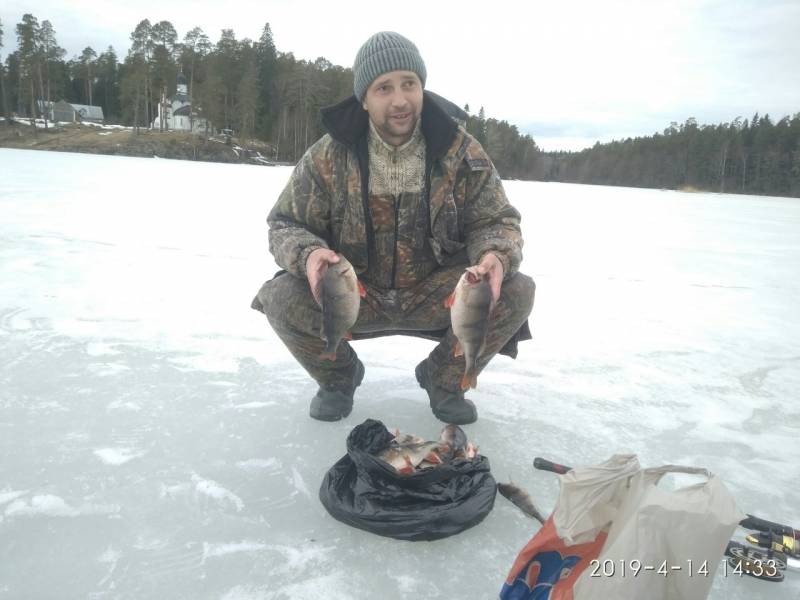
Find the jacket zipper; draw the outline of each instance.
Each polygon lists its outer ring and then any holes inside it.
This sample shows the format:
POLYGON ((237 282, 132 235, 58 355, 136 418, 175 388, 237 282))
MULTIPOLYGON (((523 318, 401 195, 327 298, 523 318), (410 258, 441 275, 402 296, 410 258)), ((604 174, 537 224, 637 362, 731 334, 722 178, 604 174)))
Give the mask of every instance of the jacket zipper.
MULTIPOLYGON (((401 195, 398 195, 395 199, 395 218, 394 239, 393 262, 391 280, 392 289, 396 289, 396 284, 397 250, 399 227, 399 211, 401 195)), ((429 206, 430 183, 433 166, 433 161, 426 154, 426 169, 423 196, 423 202, 429 206)), ((428 218, 428 227, 430 231, 431 224, 428 218)))
MULTIPOLYGON (((392 288, 396 290, 396 285, 397 255, 397 251, 399 227, 399 212, 401 195, 398 194, 394 202, 394 218, 395 216, 394 230, 393 267, 392 265, 391 284, 392 288)), ((397 151, 395 150, 392 156, 392 163, 397 163, 397 151)))
POLYGON ((396 283, 397 251, 399 227, 399 216, 400 194, 395 199, 395 214, 394 241, 393 262, 391 282, 393 290, 396 288, 396 283))

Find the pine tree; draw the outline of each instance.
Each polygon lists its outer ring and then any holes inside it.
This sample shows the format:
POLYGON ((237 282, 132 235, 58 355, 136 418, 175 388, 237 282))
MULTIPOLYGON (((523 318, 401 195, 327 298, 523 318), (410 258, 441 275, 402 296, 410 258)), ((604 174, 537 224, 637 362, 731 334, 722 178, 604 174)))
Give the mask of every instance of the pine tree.
POLYGON ((254 134, 256 117, 258 106, 258 71, 256 61, 255 50, 247 44, 242 49, 242 69, 243 73, 236 94, 236 111, 240 140, 243 145, 254 134))
POLYGON ((20 82, 18 90, 18 114, 24 114, 23 103, 27 93, 30 109, 29 115, 33 126, 36 115, 36 100, 35 85, 37 61, 39 57, 37 42, 39 34, 39 22, 32 14, 25 14, 16 28, 20 61, 20 82))
POLYGON ((225 128, 233 129, 234 104, 236 91, 240 78, 236 68, 238 46, 233 29, 223 29, 219 40, 216 45, 215 52, 215 59, 212 63, 213 67, 217 69, 216 75, 222 83, 223 113, 224 117, 222 122, 225 128))
MULTIPOLYGON (((177 75, 177 68, 173 58, 177 44, 177 34, 171 23, 167 21, 161 21, 152 26, 150 32, 152 51, 149 69, 151 80, 151 100, 160 104, 165 98, 174 94, 177 75)), ((164 106, 159 113, 162 117, 159 128, 163 129, 166 125, 163 120, 164 114, 164 106)))
POLYGON ((201 28, 196 27, 185 34, 182 46, 181 60, 182 67, 186 68, 189 74, 189 80, 188 91, 190 98, 190 102, 193 95, 195 78, 195 69, 199 60, 202 60, 211 51, 212 46, 208 38, 201 28))
POLYGON ((118 119, 120 115, 119 96, 120 92, 119 87, 119 68, 117 56, 112 46, 109 46, 106 51, 99 56, 96 62, 97 90, 95 101, 102 107, 106 120, 114 120, 118 119))
POLYGON ((263 29, 259 41, 255 44, 258 81, 257 134, 266 139, 272 138, 274 120, 274 106, 275 80, 277 76, 277 55, 272 32, 268 22, 263 29))
POLYGON ((93 73, 97 56, 96 52, 90 47, 85 47, 79 59, 85 75, 85 86, 87 102, 88 105, 93 105, 93 95, 94 77, 93 73))
POLYGON ((54 29, 49 20, 43 20, 40 31, 40 42, 44 75, 44 90, 43 97, 49 103, 54 100, 52 86, 51 73, 52 67, 62 60, 66 52, 63 48, 59 47, 56 38, 54 29))
MULTIPOLYGON (((5 70, 2 59, 2 55, 0 52, 0 101, 2 104, 3 111, 7 124, 11 125, 11 118, 8 107, 5 85, 5 70)), ((0 20, 0 50, 3 46, 3 31, 2 20, 0 20)))
POLYGON ((142 58, 133 62, 141 73, 136 73, 136 81, 139 81, 142 87, 141 94, 144 99, 144 103, 143 110, 145 119, 148 125, 152 122, 151 82, 150 65, 153 47, 152 32, 152 27, 148 19, 143 19, 136 27, 130 36, 132 44, 128 54, 142 58))

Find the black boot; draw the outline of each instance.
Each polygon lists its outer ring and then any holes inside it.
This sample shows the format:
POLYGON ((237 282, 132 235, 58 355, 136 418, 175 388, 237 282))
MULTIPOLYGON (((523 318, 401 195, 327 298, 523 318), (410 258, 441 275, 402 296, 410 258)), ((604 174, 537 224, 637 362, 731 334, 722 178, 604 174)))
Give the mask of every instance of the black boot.
POLYGON ((419 385, 428 392, 431 408, 435 416, 444 423, 460 425, 474 423, 477 419, 477 411, 474 403, 464 397, 464 391, 450 391, 435 385, 432 381, 428 360, 426 359, 416 366, 415 373, 419 385))
POLYGON ((365 370, 362 362, 356 358, 356 369, 351 386, 337 389, 320 386, 311 403, 309 412, 311 417, 323 421, 336 421, 346 417, 352 412, 354 391, 362 382, 365 370))

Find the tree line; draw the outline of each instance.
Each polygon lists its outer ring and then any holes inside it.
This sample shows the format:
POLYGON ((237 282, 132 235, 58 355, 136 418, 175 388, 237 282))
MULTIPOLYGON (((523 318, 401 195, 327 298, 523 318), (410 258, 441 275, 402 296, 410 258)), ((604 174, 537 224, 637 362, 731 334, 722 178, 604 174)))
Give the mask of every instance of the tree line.
MULTIPOLYGON (((53 24, 26 13, 15 27, 17 49, 0 62, 0 93, 4 115, 44 117, 36 99, 102 106, 107 121, 135 127, 150 127, 156 119, 160 99, 174 95, 179 71, 185 75, 194 112, 218 128, 234 130, 243 142, 256 138, 271 144, 277 159, 295 162, 325 131, 319 115, 320 107, 340 101, 352 92, 353 70, 334 65, 322 56, 313 61, 297 60, 291 52, 277 51, 269 23, 265 24, 258 40, 238 39, 232 29, 224 29, 215 43, 197 26, 180 38, 171 22, 141 20, 130 34, 131 46, 122 60, 111 45, 99 53, 89 46, 70 60, 58 44, 53 24)), ((699 125, 693 118, 680 125, 674 123, 661 134, 600 144, 580 152, 541 152, 532 137, 505 121, 486 117, 483 107, 474 115, 466 104, 466 129, 484 146, 503 177, 508 178, 679 189, 684 188, 760 194, 800 195, 800 114, 774 122, 766 115, 719 125, 699 125)), ((3 25, 0 21, 0 50, 3 46, 3 25)))
MULTIPOLYGON (((0 79, 7 82, 8 91, 1 94, 18 116, 44 117, 36 100, 53 101, 63 99, 69 103, 101 105, 107 121, 146 128, 155 122, 161 97, 175 94, 178 72, 187 78, 189 99, 200 115, 218 128, 235 130, 241 139, 257 138, 273 144, 277 158, 294 161, 325 132, 319 114, 320 107, 340 101, 353 92, 353 70, 334 65, 322 56, 313 61, 297 60, 291 52, 281 52, 276 49, 269 23, 265 25, 258 40, 237 39, 233 30, 223 29, 215 44, 199 26, 190 30, 181 39, 170 21, 151 23, 147 18, 139 22, 130 35, 131 47, 122 62, 111 45, 101 54, 89 46, 72 59, 65 59, 65 51, 58 45, 53 25, 47 20, 40 22, 33 14, 25 14, 15 28, 18 49, 7 56, 0 79)), ((533 139, 505 121, 486 119, 482 107, 478 115, 469 117, 466 126, 488 150, 504 176, 528 179, 532 177, 538 149, 533 139)), ((2 42, 2 27, 0 23, 0 46, 2 42)))
POLYGON ((535 178, 554 181, 655 188, 684 189, 800 197, 800 113, 782 118, 775 123, 768 115, 761 116, 757 113, 750 119, 735 118, 732 122, 713 125, 699 125, 692 117, 680 125, 674 122, 661 133, 603 144, 578 152, 549 153, 541 158, 535 178))
MULTIPOLYGON (((332 64, 322 56, 314 61, 297 60, 291 52, 279 52, 275 47, 269 23, 265 24, 259 40, 237 39, 233 30, 223 29, 215 44, 199 26, 187 32, 181 39, 170 21, 151 23, 147 18, 138 23, 130 35, 131 47, 122 60, 111 45, 100 54, 90 46, 71 59, 65 59, 66 52, 58 45, 53 25, 47 20, 40 22, 33 14, 25 14, 15 28, 17 47, 0 66, 4 115, 44 117, 37 100, 49 102, 63 99, 71 103, 102 106, 106 120, 134 127, 150 127, 156 119, 161 98, 175 95, 178 72, 187 78, 189 99, 199 116, 213 123, 216 128, 235 130, 242 140, 257 138, 274 144, 278 158, 297 160, 309 145, 324 133, 319 115, 320 106, 339 101, 352 91, 353 71, 332 64)), ((3 28, 0 22, 0 49, 3 42, 3 28)))

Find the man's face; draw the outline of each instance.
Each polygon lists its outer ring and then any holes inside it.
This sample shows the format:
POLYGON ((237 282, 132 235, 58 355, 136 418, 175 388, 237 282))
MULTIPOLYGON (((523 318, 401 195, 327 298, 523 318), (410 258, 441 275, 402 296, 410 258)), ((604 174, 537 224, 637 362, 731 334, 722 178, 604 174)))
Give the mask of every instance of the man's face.
POLYGON ((397 146, 401 145, 409 140, 420 117, 423 103, 423 90, 421 82, 416 73, 409 71, 393 71, 381 75, 373 81, 367 90, 363 102, 363 108, 369 113, 369 117, 381 137, 389 144, 397 146))

